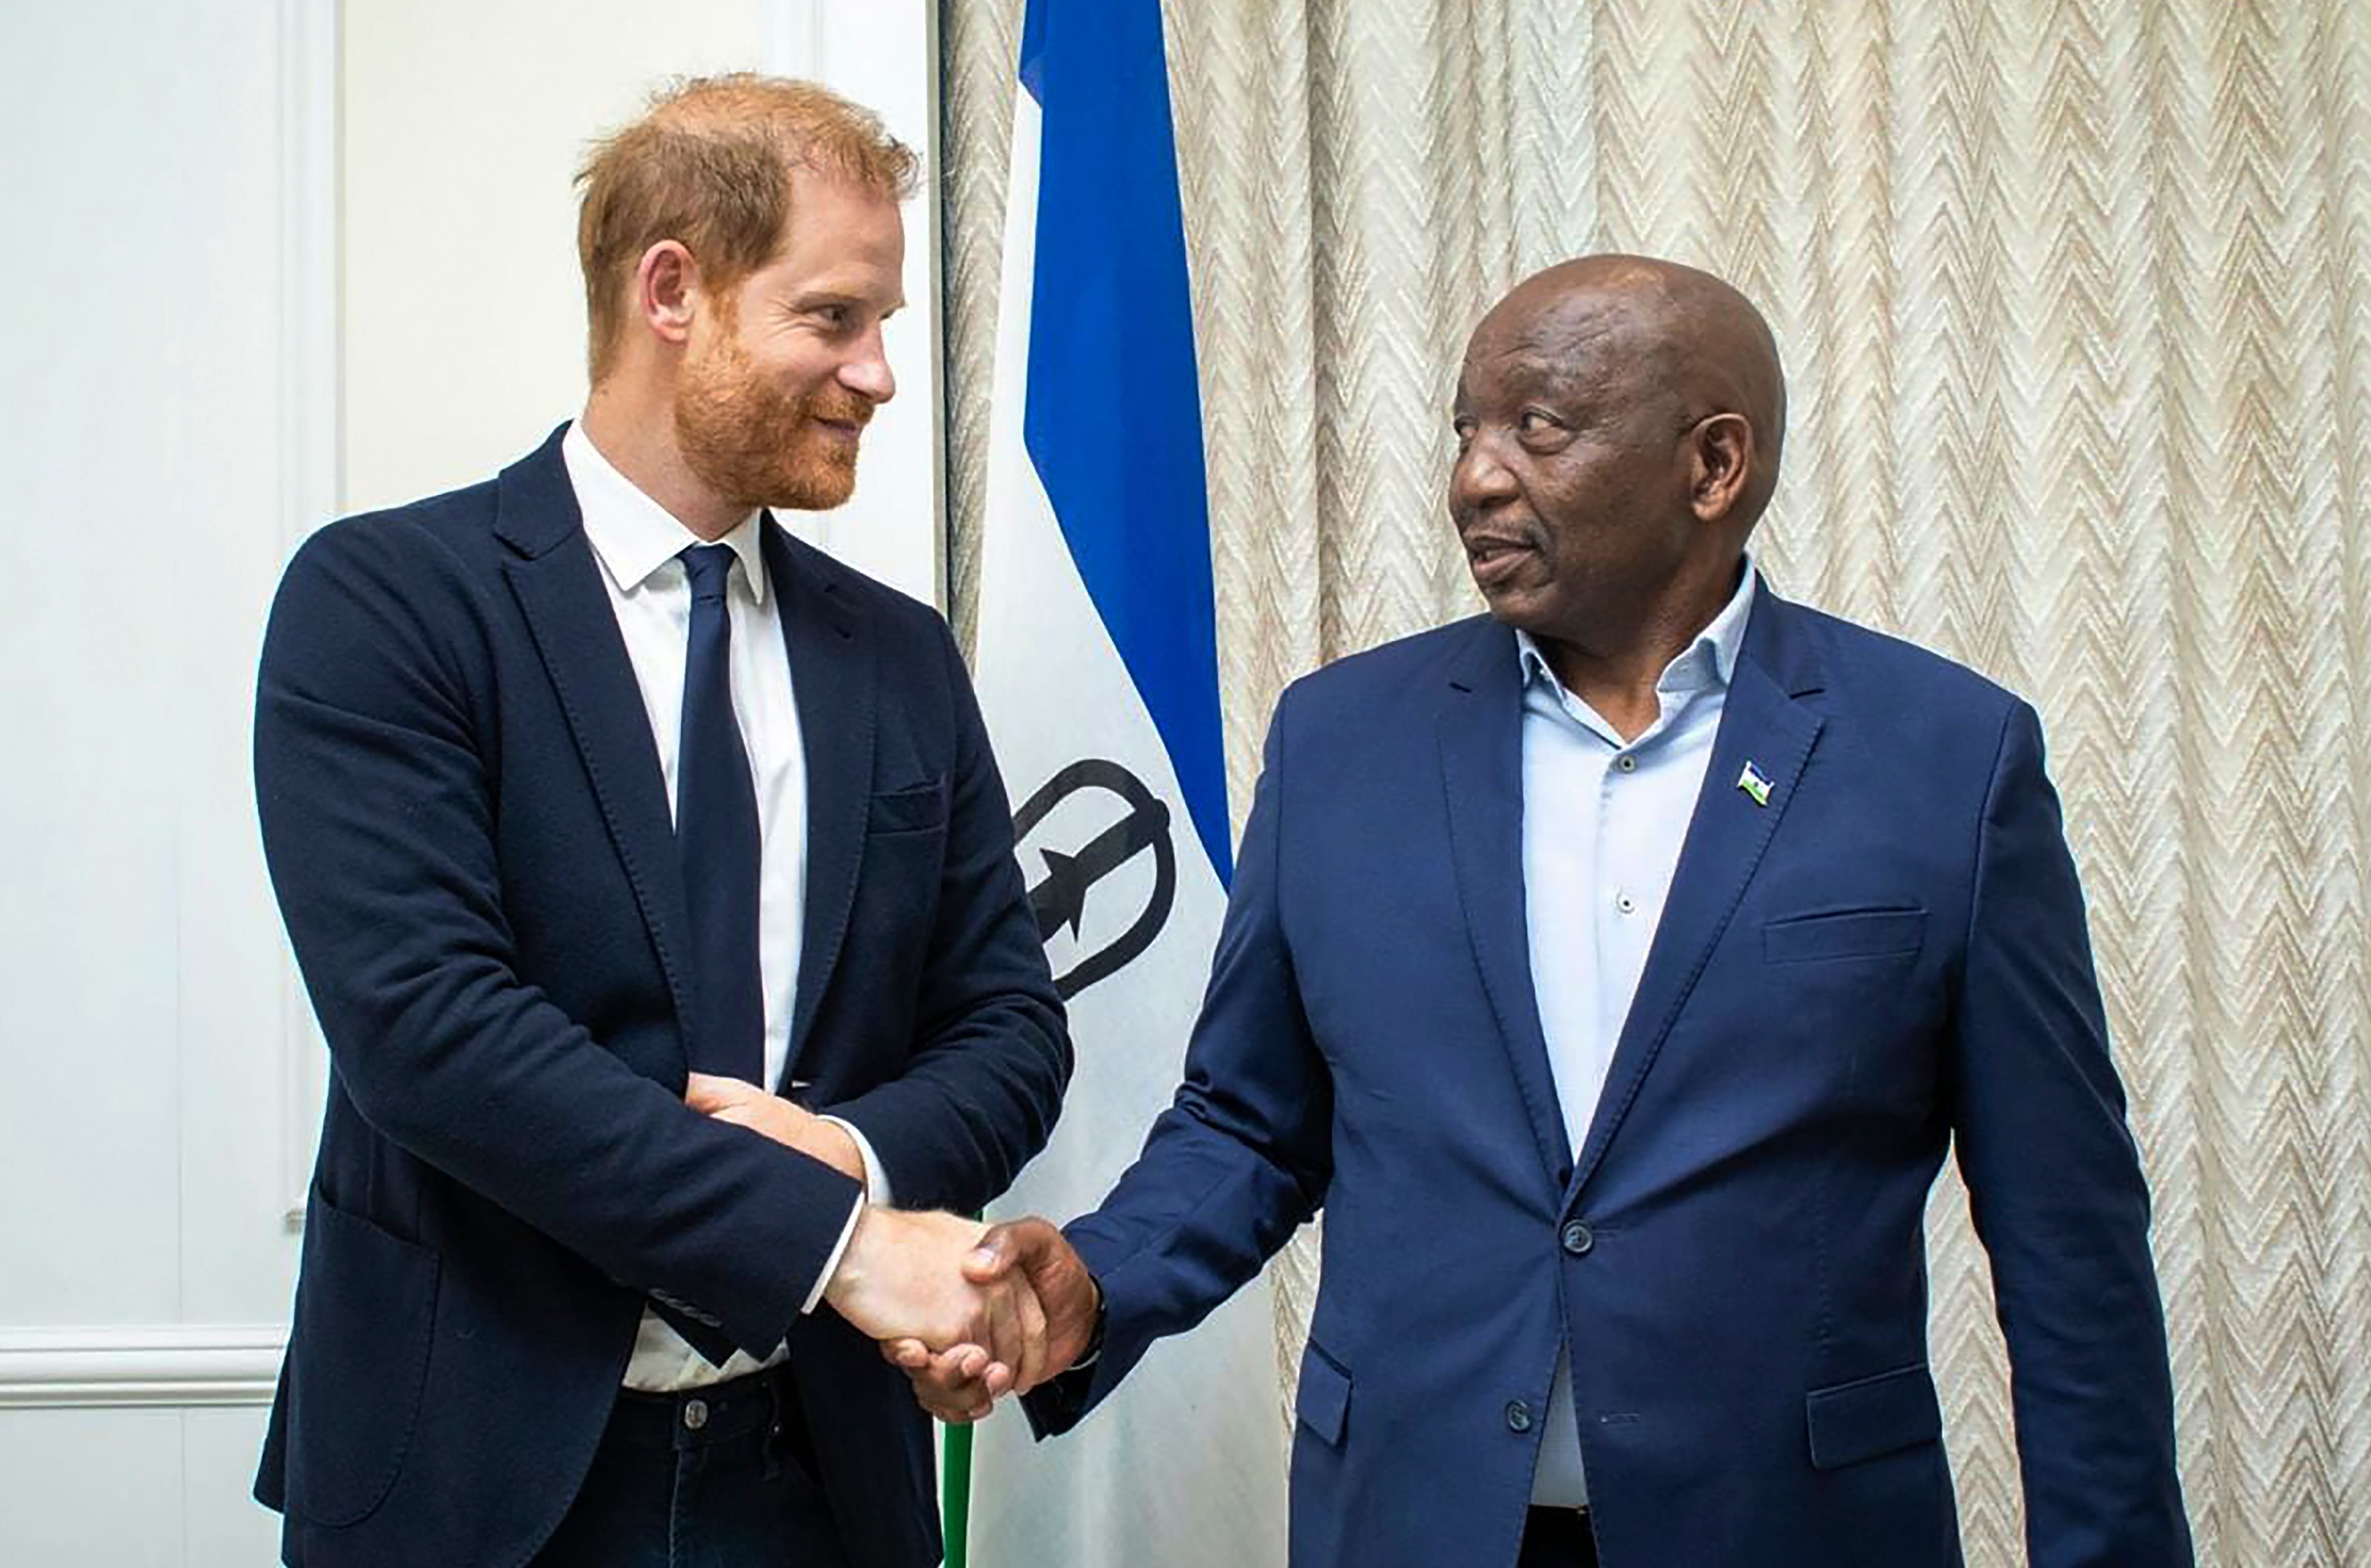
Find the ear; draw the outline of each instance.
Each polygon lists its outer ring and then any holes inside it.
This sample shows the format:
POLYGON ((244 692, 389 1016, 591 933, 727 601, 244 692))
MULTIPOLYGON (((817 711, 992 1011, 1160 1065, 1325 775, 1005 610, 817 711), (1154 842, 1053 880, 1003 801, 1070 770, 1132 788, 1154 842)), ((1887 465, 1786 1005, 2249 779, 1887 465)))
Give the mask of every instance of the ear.
POLYGON ((1696 425, 1686 437, 1691 463, 1690 497, 1693 512, 1704 522, 1717 522, 1729 514, 1746 488, 1755 457, 1755 437, 1752 424, 1742 414, 1730 412, 1713 415, 1696 425))
POLYGON ((647 330, 665 342, 678 346, 688 341, 700 291, 698 265, 686 246, 671 238, 650 246, 640 260, 634 281, 634 316, 647 330))

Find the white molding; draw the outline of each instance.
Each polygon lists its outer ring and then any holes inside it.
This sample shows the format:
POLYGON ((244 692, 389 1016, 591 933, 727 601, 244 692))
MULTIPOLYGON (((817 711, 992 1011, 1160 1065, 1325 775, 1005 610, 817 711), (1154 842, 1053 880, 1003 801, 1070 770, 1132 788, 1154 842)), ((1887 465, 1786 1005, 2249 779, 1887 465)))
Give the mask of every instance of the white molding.
POLYGON ((272 1397, 288 1331, 281 1326, 193 1325, 168 1327, 95 1327, 0 1329, 0 1410, 91 1408, 173 1408, 266 1405, 272 1397))
POLYGON ((283 545, 290 548, 333 514, 340 502, 340 370, 341 221, 339 183, 340 6, 315 0, 279 0, 282 299, 281 455, 281 520, 283 545))
MULTIPOLYGON (((316 0, 278 0, 282 283, 280 420, 280 532, 283 557, 342 508, 341 417, 340 127, 341 6, 316 0)), ((300 1227, 328 1077, 327 1051, 292 962, 284 965, 282 1007, 282 1203, 283 1226, 293 1231, 300 1227)))

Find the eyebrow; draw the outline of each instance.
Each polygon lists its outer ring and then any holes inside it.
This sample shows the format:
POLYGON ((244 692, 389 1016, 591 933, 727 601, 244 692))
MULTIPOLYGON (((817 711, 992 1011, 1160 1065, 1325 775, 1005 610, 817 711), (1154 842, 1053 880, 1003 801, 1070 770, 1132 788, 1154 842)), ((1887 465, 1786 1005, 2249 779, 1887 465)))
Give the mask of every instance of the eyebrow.
MULTIPOLYGON (((803 314, 836 306, 853 309, 864 309, 870 302, 862 294, 835 290, 822 290, 794 296, 791 303, 792 309, 803 314)), ((904 309, 908 303, 902 293, 878 310, 879 317, 885 319, 904 309)))
MULTIPOLYGON (((1588 401, 1595 389, 1581 384, 1569 366, 1541 358, 1526 357, 1516 362, 1502 375, 1498 391, 1513 400, 1577 404, 1588 401)), ((1452 397, 1452 409, 1476 401, 1462 379, 1452 397)))

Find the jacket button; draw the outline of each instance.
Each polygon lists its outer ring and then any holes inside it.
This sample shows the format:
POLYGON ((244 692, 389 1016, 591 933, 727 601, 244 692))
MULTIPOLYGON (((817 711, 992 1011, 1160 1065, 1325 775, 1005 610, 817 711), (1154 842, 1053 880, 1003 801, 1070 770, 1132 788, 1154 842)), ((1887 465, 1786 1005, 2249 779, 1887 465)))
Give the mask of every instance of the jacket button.
POLYGON ((1573 1257, 1584 1256, 1593 1249, 1594 1239, 1590 1228, 1581 1221, 1574 1220, 1564 1226, 1560 1238, 1562 1249, 1573 1257))
POLYGON ((696 1398, 687 1401, 682 1412, 683 1422, 688 1430, 698 1431, 704 1427, 707 1423, 710 1413, 706 1401, 696 1398))
POLYGON ((1531 1430, 1533 1424, 1533 1415, 1531 1406, 1521 1399, 1509 1401, 1506 1407, 1505 1417, 1508 1427, 1517 1433, 1525 1433, 1531 1430))

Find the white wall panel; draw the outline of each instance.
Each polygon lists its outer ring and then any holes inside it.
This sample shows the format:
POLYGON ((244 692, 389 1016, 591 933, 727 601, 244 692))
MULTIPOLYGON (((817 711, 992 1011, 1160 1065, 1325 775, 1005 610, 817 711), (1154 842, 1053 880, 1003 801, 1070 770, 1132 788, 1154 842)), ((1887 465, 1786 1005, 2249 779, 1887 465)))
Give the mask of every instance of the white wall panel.
POLYGON ((310 0, 92 0, 0 10, 0 222, 17 240, 0 257, 0 381, 12 388, 0 449, 9 490, 6 539, 25 572, 0 625, 0 732, 11 739, 0 795, 0 1563, 120 1568, 270 1562, 272 1523, 246 1495, 295 1259, 283 1203, 282 1082, 292 1036, 282 942, 256 840, 248 755, 255 653, 294 516, 334 504, 334 279, 320 264, 333 243, 334 7, 310 0))
POLYGON ((0 850, 11 870, 0 972, 6 997, 6 1093, 0 1096, 1 1323, 175 1322, 197 1304, 249 1319, 283 1302, 287 1278, 271 1165, 241 1158, 251 1144, 272 1150, 278 1108, 220 1107, 227 1124, 198 1126, 184 1114, 276 1066, 281 1031, 277 927, 255 845, 247 748, 255 648, 282 551, 283 229, 280 5, 239 0, 201 9, 113 0, 76 7, 10 7, 0 53, 0 144, 11 149, 0 214, 19 240, 0 258, 0 381, 31 390, 0 432, 27 591, 0 621, 9 733, 25 765, 0 770, 0 850))
MULTIPOLYGON (((0 531, 17 568, 0 628, 0 1565, 202 1568, 272 1562, 277 1524, 248 1498, 290 1294, 300 1199, 324 1067, 287 960, 256 842, 249 756, 254 659, 280 564, 301 536, 333 514, 476 479, 528 446, 581 401, 583 331, 570 178, 585 138, 633 113, 653 81, 673 73, 777 64, 789 10, 757 0, 689 0, 659 12, 610 0, 90 0, 0 10, 0 468, 9 490, 0 531)), ((815 0, 787 32, 812 32, 860 5, 815 0)), ((935 527, 917 528, 919 589, 935 581, 935 527)), ((918 259, 934 254, 926 214, 913 222, 918 259)), ((877 47, 920 47, 896 29, 877 47)), ((908 284, 925 322, 932 292, 908 284)))
MULTIPOLYGON (((5 1514, 0 1514, 0 1562, 23 1568, 242 1568, 240 1557, 191 1554, 181 1509, 183 1417, 174 1411, 0 1411, 0 1493, 5 1493, 5 1514)), ((269 1539, 263 1557, 244 1559, 248 1563, 271 1562, 269 1539)))
POLYGON ((187 1568, 261 1568, 277 1561, 278 1519, 253 1503, 249 1494, 256 1456, 263 1440, 267 1412, 261 1407, 200 1409, 184 1414, 182 1462, 184 1535, 187 1568))

